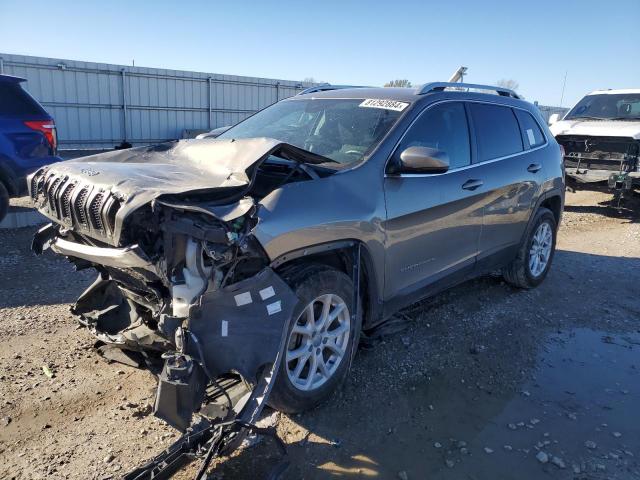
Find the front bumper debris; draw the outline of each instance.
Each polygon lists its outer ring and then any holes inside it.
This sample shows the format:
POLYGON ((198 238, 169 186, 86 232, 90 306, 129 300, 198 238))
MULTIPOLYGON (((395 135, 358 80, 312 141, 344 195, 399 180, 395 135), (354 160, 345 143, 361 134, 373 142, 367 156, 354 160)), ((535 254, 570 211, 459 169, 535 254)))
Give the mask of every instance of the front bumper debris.
POLYGON ((279 368, 286 337, 298 298, 284 280, 270 266, 262 267, 246 278, 227 284, 215 280, 216 275, 212 268, 199 266, 205 252, 194 247, 194 241, 186 242, 184 259, 180 266, 186 274, 183 283, 175 282, 157 258, 153 258, 134 245, 122 248, 78 242, 58 226, 47 225, 36 233, 32 247, 37 254, 47 249, 66 256, 79 268, 96 268, 99 277, 80 296, 72 309, 81 324, 87 327, 98 340, 99 351, 107 358, 134 366, 145 366, 158 375, 158 385, 153 414, 185 434, 172 447, 124 478, 138 480, 168 478, 183 464, 205 454, 204 469, 215 455, 229 453, 238 446, 249 431, 258 431, 254 426, 269 396, 279 368), (202 276, 195 279, 188 277, 192 271, 202 276))

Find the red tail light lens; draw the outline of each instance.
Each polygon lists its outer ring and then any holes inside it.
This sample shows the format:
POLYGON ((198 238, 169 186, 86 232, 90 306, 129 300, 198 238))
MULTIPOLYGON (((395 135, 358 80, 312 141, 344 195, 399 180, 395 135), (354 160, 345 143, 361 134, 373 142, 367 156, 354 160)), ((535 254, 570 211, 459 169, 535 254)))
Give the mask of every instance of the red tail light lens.
POLYGON ((57 133, 54 120, 47 120, 45 121, 30 121, 24 122, 26 126, 36 131, 43 133, 53 151, 55 152, 57 148, 57 133))

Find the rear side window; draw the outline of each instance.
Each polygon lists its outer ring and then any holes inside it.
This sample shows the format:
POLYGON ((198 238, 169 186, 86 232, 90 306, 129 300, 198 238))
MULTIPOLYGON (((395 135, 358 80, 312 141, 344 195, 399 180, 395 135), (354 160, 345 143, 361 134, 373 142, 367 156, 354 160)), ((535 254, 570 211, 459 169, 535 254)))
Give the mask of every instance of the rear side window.
POLYGON ((479 161, 485 161, 514 154, 523 151, 523 146, 522 139, 518 123, 514 114, 511 108, 497 105, 474 103, 469 103, 478 145, 478 153, 479 161))
POLYGON ((407 132, 400 145, 398 152, 413 146, 429 147, 443 151, 448 155, 451 169, 467 166, 471 162, 468 124, 464 107, 462 103, 447 102, 430 108, 424 112, 407 132))
POLYGON ((37 102, 23 90, 21 86, 17 83, 0 82, 0 115, 14 116, 23 115, 42 115, 44 112, 37 102))
POLYGON ((533 148, 545 144, 545 138, 538 124, 530 113, 522 110, 516 109, 515 112, 521 127, 523 137, 525 144, 528 148, 533 148))

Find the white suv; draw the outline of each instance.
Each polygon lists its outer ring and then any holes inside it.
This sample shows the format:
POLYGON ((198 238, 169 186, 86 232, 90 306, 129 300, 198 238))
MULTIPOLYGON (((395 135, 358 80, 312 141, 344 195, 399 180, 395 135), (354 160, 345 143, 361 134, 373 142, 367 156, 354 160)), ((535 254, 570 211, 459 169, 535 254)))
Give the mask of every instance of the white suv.
POLYGON ((559 121, 557 114, 551 116, 549 121, 551 131, 560 145, 564 146, 566 175, 581 183, 607 182, 618 193, 640 186, 640 89, 625 89, 623 90, 601 90, 590 93, 582 99, 559 121))

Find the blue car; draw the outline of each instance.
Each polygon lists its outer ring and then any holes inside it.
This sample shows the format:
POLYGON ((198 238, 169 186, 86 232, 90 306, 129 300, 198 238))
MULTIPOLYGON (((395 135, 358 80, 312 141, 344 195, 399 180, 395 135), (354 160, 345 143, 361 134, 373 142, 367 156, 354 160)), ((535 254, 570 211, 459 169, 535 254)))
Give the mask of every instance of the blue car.
POLYGON ((26 176, 41 167, 61 160, 57 155, 57 134, 54 120, 34 98, 19 85, 26 79, 5 75, 0 75, 0 222, 5 217, 9 204, 9 198, 26 194, 26 176))

